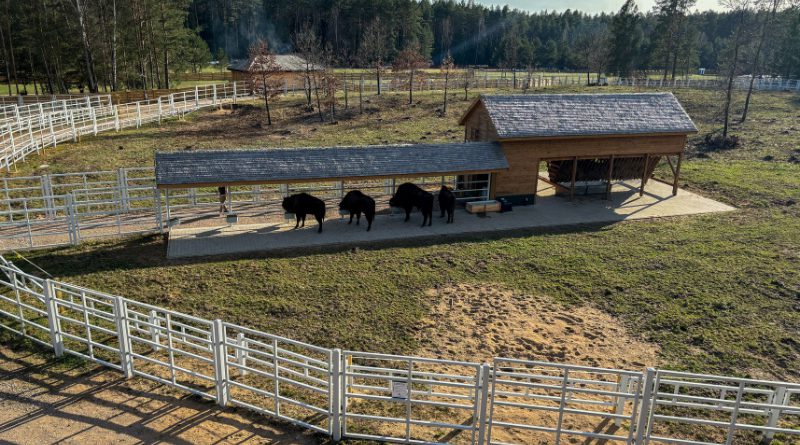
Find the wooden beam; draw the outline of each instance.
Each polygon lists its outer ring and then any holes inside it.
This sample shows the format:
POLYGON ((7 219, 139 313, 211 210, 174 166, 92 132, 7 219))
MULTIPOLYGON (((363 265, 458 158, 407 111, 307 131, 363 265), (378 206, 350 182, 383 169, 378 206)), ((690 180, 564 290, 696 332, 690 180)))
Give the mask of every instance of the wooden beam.
POLYGON ((549 178, 541 176, 542 175, 537 175, 537 181, 541 181, 547 184, 552 186, 558 190, 565 192, 569 192, 569 188, 562 185, 558 183, 552 181, 551 182, 549 178))
POLYGON ((607 176, 606 192, 605 199, 610 201, 611 194, 613 175, 613 167, 615 158, 613 154, 610 158, 607 176))
POLYGON ((645 155, 645 156, 643 169, 641 181, 640 191, 639 196, 643 196, 645 188, 647 177, 647 173, 649 169, 650 157, 649 153, 645 155))
POLYGON ((665 157, 670 167, 673 174, 674 175, 676 174, 676 170, 671 160, 670 155, 666 155, 665 157))
POLYGON ((672 191, 673 196, 676 196, 678 191, 680 172, 683 157, 683 153, 682 152, 678 154, 678 159, 674 174, 673 193, 672 191))
POLYGON ((574 198, 576 182, 577 168, 577 162, 578 160, 576 156, 575 158, 573 158, 572 168, 571 179, 570 196, 570 200, 571 202, 574 198))
POLYGON ((538 189, 538 185, 540 160, 538 159, 537 158, 534 162, 534 169, 535 175, 534 173, 533 192, 533 200, 532 204, 535 205, 536 203, 538 189))

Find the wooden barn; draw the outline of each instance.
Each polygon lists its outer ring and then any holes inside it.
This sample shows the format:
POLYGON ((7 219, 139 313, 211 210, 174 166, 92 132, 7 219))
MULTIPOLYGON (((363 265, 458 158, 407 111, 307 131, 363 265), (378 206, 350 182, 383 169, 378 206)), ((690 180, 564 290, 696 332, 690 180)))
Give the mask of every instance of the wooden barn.
MULTIPOLYGON (((495 141, 500 143, 510 168, 490 176, 492 198, 504 197, 513 202, 534 203, 540 180, 573 197, 578 187, 582 190, 599 189, 609 197, 613 181, 640 179, 640 195, 659 162, 666 159, 673 173, 673 194, 677 193, 681 164, 688 134, 697 133, 697 128, 676 98, 670 93, 648 93, 644 94, 494 95, 482 96, 472 103, 460 121, 465 128, 465 141, 495 141), (546 171, 542 171, 542 162, 546 163, 546 171)), ((473 175, 461 177, 462 184, 487 178, 473 175)))
MULTIPOLYGON (((285 55, 276 55, 275 60, 281 71, 269 78, 278 84, 290 87, 294 86, 298 88, 302 87, 304 83, 304 73, 308 67, 312 71, 320 71, 321 67, 313 63, 308 62, 303 58, 297 55, 291 54, 285 55)), ((229 65, 228 69, 232 74, 232 80, 238 82, 244 82, 249 84, 250 79, 249 72, 252 65, 255 62, 249 59, 245 59, 229 65)))

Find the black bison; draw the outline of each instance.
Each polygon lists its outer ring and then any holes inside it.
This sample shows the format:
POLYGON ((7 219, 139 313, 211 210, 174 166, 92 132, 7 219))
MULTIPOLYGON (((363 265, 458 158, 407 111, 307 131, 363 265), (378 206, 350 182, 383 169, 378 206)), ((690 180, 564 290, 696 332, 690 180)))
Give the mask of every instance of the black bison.
POLYGON ((434 199, 432 194, 423 190, 417 186, 411 183, 404 183, 398 187, 394 195, 389 202, 390 206, 404 209, 406 214, 405 222, 409 222, 411 210, 416 207, 420 210, 423 216, 423 222, 422 227, 432 225, 432 221, 433 205, 434 199))
POLYGON ((359 225, 362 212, 363 212, 368 224, 367 231, 370 231, 372 223, 374 219, 376 206, 374 199, 357 190, 354 190, 347 193, 340 203, 339 206, 339 210, 350 212, 350 219, 348 224, 352 224, 354 214, 357 218, 357 225, 359 225))
POLYGON ((326 210, 324 201, 305 193, 300 193, 284 198, 282 205, 283 209, 287 212, 295 214, 297 223, 295 229, 301 226, 301 220, 303 228, 307 214, 313 214, 319 225, 318 233, 322 233, 322 224, 324 220, 326 210))
POLYGON ((438 200, 441 211, 441 217, 444 217, 447 213, 447 223, 454 223, 454 215, 456 204, 456 197, 449 187, 443 185, 440 190, 438 196, 438 200))

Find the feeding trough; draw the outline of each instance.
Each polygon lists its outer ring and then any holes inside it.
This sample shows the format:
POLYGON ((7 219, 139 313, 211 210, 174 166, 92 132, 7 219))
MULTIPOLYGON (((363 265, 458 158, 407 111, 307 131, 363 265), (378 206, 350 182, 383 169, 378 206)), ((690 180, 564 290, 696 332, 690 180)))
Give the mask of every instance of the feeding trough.
POLYGON ((238 223, 239 217, 238 219, 238 214, 234 213, 230 213, 226 214, 226 222, 229 224, 233 224, 238 223))
POLYGON ((290 212, 285 212, 284 215, 284 220, 287 221, 294 221, 296 218, 295 214, 290 212))

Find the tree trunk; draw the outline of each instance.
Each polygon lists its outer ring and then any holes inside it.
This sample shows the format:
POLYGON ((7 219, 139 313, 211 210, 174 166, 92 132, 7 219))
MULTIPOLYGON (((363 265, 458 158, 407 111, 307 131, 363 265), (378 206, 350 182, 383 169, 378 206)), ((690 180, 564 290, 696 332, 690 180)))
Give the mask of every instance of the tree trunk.
POLYGON ((118 87, 117 54, 117 15, 116 0, 112 0, 112 24, 111 47, 111 81, 112 91, 117 91, 118 87))
POLYGON ((414 71, 412 68, 410 72, 409 91, 409 105, 413 103, 413 85, 414 71))
POLYGON ((754 57, 753 66, 747 94, 742 115, 740 122, 743 123, 746 121, 756 76, 760 74, 760 57, 766 37, 769 23, 775 18, 780 0, 772 0, 772 5, 773 7, 769 15, 764 19, 758 44, 754 57))
POLYGON ((318 109, 318 114, 320 121, 320 122, 324 122, 324 118, 322 113, 321 104, 319 93, 319 89, 316 81, 316 77, 314 77, 314 88, 318 109))
POLYGON ((271 116, 269 100, 269 93, 267 83, 267 77, 264 75, 262 75, 262 85, 264 93, 265 102, 265 106, 267 113, 268 121, 268 125, 271 126, 272 124, 271 120, 271 116))
POLYGON ((380 65, 378 62, 376 65, 377 86, 377 95, 381 95, 381 88, 380 65))
POLYGON ((11 80, 11 76, 9 60, 8 51, 5 42, 4 33, 1 24, 0 27, 0 45, 2 45, 4 59, 4 63, 6 70, 6 79, 8 91, 8 95, 12 96, 11 80))
POLYGON ((447 112, 448 92, 448 83, 449 71, 445 72, 444 93, 444 100, 442 116, 446 116, 447 112))
POLYGON ((727 140, 729 131, 730 111, 732 99, 732 94, 737 66, 738 55, 741 45, 738 40, 739 38, 737 35, 737 40, 735 43, 733 58, 729 72, 726 93, 726 97, 724 109, 724 117, 723 138, 722 142, 724 145, 727 140))
POLYGON ((80 33, 83 46, 84 58, 89 89, 93 93, 97 93, 97 85, 93 65, 93 58, 87 31, 86 29, 85 12, 83 4, 83 0, 74 0, 74 5, 77 11, 79 28, 80 33))

